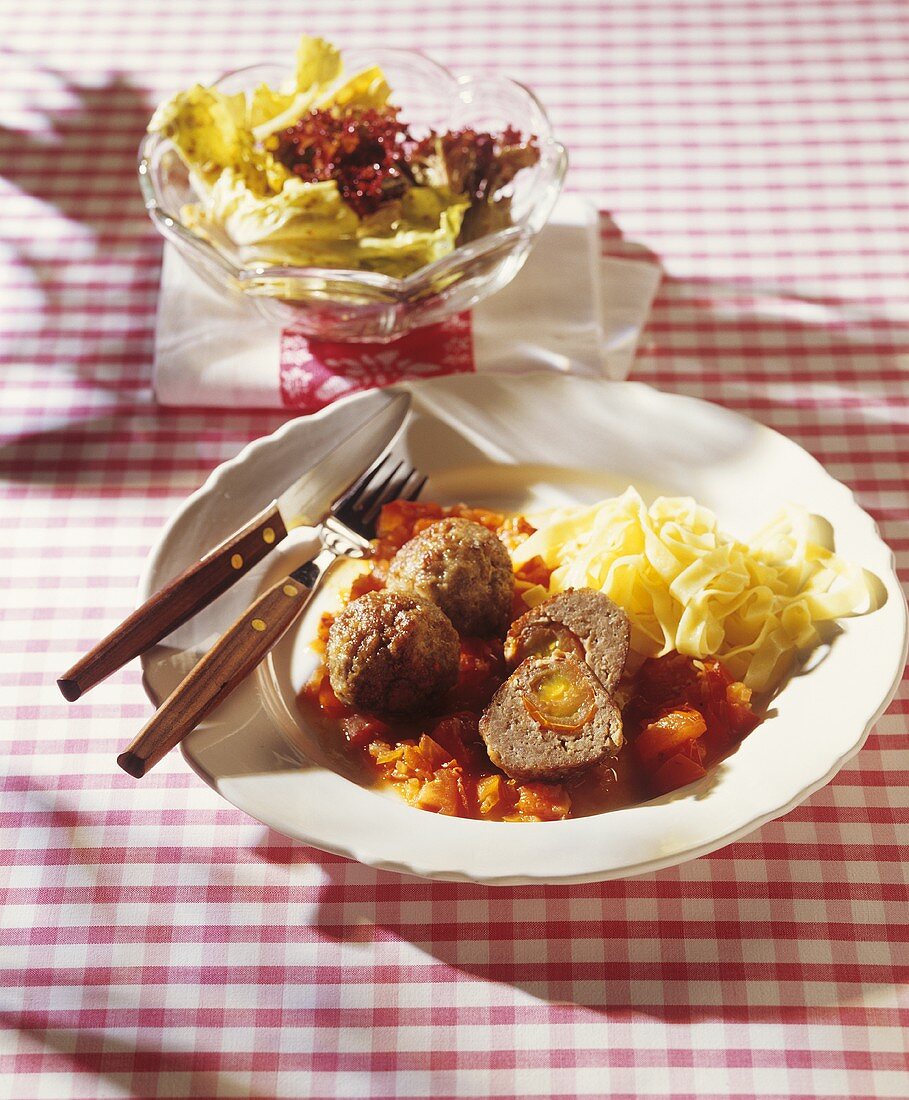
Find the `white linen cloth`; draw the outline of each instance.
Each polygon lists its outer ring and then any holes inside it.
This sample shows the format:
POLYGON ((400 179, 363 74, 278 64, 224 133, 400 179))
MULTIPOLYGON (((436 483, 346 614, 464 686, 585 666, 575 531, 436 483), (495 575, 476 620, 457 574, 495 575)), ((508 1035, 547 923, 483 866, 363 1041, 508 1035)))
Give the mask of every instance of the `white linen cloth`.
POLYGON ((599 216, 592 204, 564 195, 521 271, 510 284, 466 313, 388 344, 341 344, 312 341, 263 317, 253 303, 218 293, 197 277, 171 245, 165 247, 155 339, 154 388, 158 401, 166 406, 285 407, 308 413, 347 393, 408 378, 458 372, 513 372, 537 367, 620 380, 627 375, 662 272, 656 262, 600 257, 599 216))

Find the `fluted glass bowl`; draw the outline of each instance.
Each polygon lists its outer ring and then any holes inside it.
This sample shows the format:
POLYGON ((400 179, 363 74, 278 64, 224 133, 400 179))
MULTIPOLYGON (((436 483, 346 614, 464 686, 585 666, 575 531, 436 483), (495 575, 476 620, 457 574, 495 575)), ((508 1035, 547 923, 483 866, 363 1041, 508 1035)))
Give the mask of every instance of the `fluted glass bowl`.
MULTIPOLYGON (((158 231, 178 249, 190 266, 218 292, 252 300, 266 316, 310 336, 343 341, 386 341, 469 308, 507 285, 520 269, 553 208, 562 186, 567 163, 564 147, 554 140, 547 115, 538 100, 522 85, 499 75, 457 78, 423 55, 403 49, 344 52, 345 70, 351 72, 380 64, 393 91, 393 100, 414 133, 471 128, 496 134, 510 125, 526 136, 535 135, 540 151, 539 162, 517 174, 512 186, 512 225, 458 247, 449 254, 402 279, 373 272, 316 267, 277 266, 251 262, 227 238, 216 247, 187 228, 179 219, 183 205, 199 201, 186 168, 170 141, 156 134, 147 134, 140 145, 137 175, 147 211, 158 231)), ((288 75, 280 66, 260 65, 225 74, 215 86, 227 94, 250 90, 262 83, 277 85, 288 75)))

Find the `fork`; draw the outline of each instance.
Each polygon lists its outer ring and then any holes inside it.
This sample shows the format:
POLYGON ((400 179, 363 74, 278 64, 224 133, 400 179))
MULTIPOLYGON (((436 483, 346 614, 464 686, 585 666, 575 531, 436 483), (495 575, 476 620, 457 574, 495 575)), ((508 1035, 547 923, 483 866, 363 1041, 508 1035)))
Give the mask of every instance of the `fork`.
POLYGON ((376 522, 383 505, 394 499, 415 500, 428 480, 411 467, 386 453, 334 502, 317 528, 321 548, 317 555, 268 588, 232 625, 180 683, 116 761, 133 778, 140 778, 234 691, 241 681, 255 668, 300 615, 311 596, 335 563, 342 557, 367 558, 373 553, 369 539, 375 536, 376 522))

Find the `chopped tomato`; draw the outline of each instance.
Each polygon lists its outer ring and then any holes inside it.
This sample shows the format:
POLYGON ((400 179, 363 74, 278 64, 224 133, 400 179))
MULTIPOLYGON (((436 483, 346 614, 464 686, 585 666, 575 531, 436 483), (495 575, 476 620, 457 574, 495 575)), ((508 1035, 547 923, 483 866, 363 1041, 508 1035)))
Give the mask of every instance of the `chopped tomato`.
POLYGON ((476 791, 480 814, 485 817, 491 815, 499 805, 502 798, 503 788, 503 780, 500 774, 481 776, 476 782, 476 791))
POLYGON ((726 691, 726 703, 731 732, 738 741, 753 730, 758 725, 760 720, 750 706, 751 690, 742 683, 734 682, 728 685, 726 691))
POLYGON ((661 761, 674 754, 682 744, 698 739, 706 732, 707 726, 703 716, 700 712, 690 707, 680 707, 670 711, 647 725, 634 742, 634 748, 637 758, 646 770, 651 771, 657 767, 661 761))
POLYGON ((452 757, 448 750, 433 738, 423 733, 420 738, 418 745, 418 749, 433 770, 438 768, 452 760, 452 757))
POLYGON ((507 517, 495 532, 499 538, 510 551, 514 551, 517 547, 533 534, 536 530, 525 517, 520 515, 507 517))
POLYGON ((398 500, 383 506, 377 524, 377 535, 382 555, 389 557, 407 541, 439 520, 448 517, 459 517, 478 523, 496 533, 505 521, 502 514, 485 509, 471 508, 463 504, 444 507, 436 503, 398 500))
POLYGON ((479 736, 477 728, 477 716, 470 712, 461 712, 443 717, 432 729, 431 736, 438 743, 456 760, 464 766, 470 766, 473 758, 471 751, 468 747, 468 743, 475 743, 479 736))
POLYGON ((331 612, 326 612, 321 615, 318 630, 317 639, 319 644, 320 652, 324 652, 324 648, 327 643, 330 629, 334 621, 335 616, 331 612))
POLYGON ((702 745, 708 759, 713 760, 728 750, 758 724, 759 719, 750 706, 750 690, 744 685, 735 681, 721 662, 713 658, 694 660, 675 652, 660 658, 645 661, 635 678, 632 687, 632 699, 624 713, 626 727, 632 740, 636 730, 644 730, 657 717, 670 711, 689 708, 700 712, 706 725, 702 745))
POLYGON ((437 742, 423 734, 418 744, 411 741, 401 742, 399 746, 402 750, 400 758, 395 762, 393 772, 390 778, 408 779, 414 777, 430 781, 438 767, 450 759, 448 754, 437 742))
POLYGON ((445 509, 446 515, 465 519, 484 526, 494 533, 498 532, 505 522, 505 516, 501 513, 481 508, 473 508, 460 504, 445 509))
POLYGON ((456 764, 452 766, 446 766, 446 770, 452 771, 456 776, 460 802, 465 816, 476 819, 479 815, 479 803, 477 795, 477 784, 470 775, 465 773, 463 768, 456 764))
POLYGON ((731 675, 716 659, 707 659, 695 663, 701 700, 701 708, 708 726, 708 741, 712 754, 718 755, 739 741, 757 725, 758 719, 750 707, 751 692, 745 685, 733 680, 731 675))
POLYGON ((635 693, 642 707, 650 706, 656 709, 670 706, 674 703, 682 701, 691 687, 694 671, 691 659, 675 651, 661 657, 645 661, 638 672, 635 682, 635 693))
POLYGON ((363 714, 355 713, 342 718, 340 724, 341 731, 346 741, 352 747, 361 749, 377 739, 389 740, 394 738, 392 732, 387 725, 379 720, 363 714))
POLYGON ((450 695, 451 704, 461 710, 482 711, 505 676, 504 662, 501 641, 466 637, 461 639, 461 649, 458 680, 450 695))
POLYGON ((519 584, 524 582, 529 586, 539 585, 545 588, 549 587, 552 571, 539 556, 535 557, 519 566, 515 572, 516 580, 519 584))
POLYGON ((389 743, 378 740, 369 743, 368 748, 368 754, 374 760, 377 765, 384 766, 395 762, 402 756, 403 752, 402 746, 398 745, 393 748, 389 743))
POLYGON ((679 752, 663 762, 651 777, 651 784, 655 794, 665 794, 696 781, 706 775, 706 771, 702 765, 694 760, 686 752, 679 752))
POLYGON ((323 670, 322 677, 315 683, 315 696, 319 707, 326 716, 333 718, 343 718, 352 712, 337 697, 332 688, 327 670, 323 670))
POLYGON ((721 750, 730 745, 730 733, 726 702, 726 690, 732 679, 728 672, 716 661, 706 660, 695 663, 696 678, 696 687, 700 696, 699 703, 710 731, 712 747, 721 750))
POLYGON ((427 516, 416 520, 413 525, 412 529, 411 538, 420 534, 438 522, 440 518, 445 518, 443 513, 443 517, 435 516, 427 516))
POLYGON ((708 751, 705 745, 705 736, 701 738, 687 742, 682 746, 677 755, 684 755, 699 765, 703 765, 708 756, 708 751))
POLYGON ((519 796, 513 814, 520 820, 554 821, 566 818, 570 812, 571 798, 562 785, 539 782, 529 782, 518 785, 519 796))
POLYGON ((463 816, 467 810, 458 781, 459 777, 454 771, 443 771, 439 769, 432 779, 423 784, 417 797, 416 804, 422 809, 448 816, 463 816))
POLYGON ((382 589, 385 585, 385 563, 380 559, 373 569, 356 577, 351 585, 349 598, 352 601, 367 593, 382 589))
POLYGON ((444 510, 440 505, 432 503, 397 500, 383 506, 377 524, 377 536, 380 541, 386 541, 396 547, 400 547, 413 536, 415 525, 421 520, 429 519, 436 520, 443 518, 444 510))

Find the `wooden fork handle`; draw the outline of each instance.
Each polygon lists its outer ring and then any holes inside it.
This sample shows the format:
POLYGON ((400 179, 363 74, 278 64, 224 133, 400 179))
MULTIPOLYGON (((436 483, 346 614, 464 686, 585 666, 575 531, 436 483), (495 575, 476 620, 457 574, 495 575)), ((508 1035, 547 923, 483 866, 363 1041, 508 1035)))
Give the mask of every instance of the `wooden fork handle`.
POLYGON ((240 683, 259 663, 301 613, 322 571, 315 563, 310 573, 298 569, 297 574, 304 573, 304 581, 293 576, 285 577, 257 599, 197 664, 166 700, 125 751, 118 756, 117 763, 132 776, 140 778, 195 727, 213 709, 227 698, 240 683))
POLYGON ((93 686, 151 647, 221 595, 286 537, 288 531, 274 501, 247 524, 157 592, 56 681, 66 700, 74 701, 93 686))

